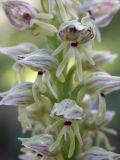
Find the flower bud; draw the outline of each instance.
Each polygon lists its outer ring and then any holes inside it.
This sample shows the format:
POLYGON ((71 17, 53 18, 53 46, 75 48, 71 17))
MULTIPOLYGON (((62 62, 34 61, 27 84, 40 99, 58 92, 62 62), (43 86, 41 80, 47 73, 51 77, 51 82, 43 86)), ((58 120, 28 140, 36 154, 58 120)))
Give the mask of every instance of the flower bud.
POLYGON ((38 49, 38 48, 35 44, 29 43, 22 43, 20 44, 15 46, 9 47, 0 47, 0 53, 4 54, 11 58, 11 59, 16 60, 16 57, 19 55, 27 54, 34 51, 38 49))
POLYGON ((104 27, 108 25, 111 21, 113 17, 120 8, 120 1, 118 0, 103 0, 105 1, 101 0, 91 0, 91 2, 89 2, 89 1, 85 3, 84 7, 85 7, 84 9, 88 11, 91 17, 95 22, 98 27, 104 27))
POLYGON ((0 102, 0 105, 4 105, 19 106, 27 106, 33 103, 34 103, 34 101, 32 91, 32 83, 28 82, 25 82, 21 83, 15 86, 8 91, 7 92, 0 102))
POLYGON ((71 42, 76 42, 85 43, 92 39, 94 36, 94 32, 92 27, 88 25, 83 24, 79 22, 76 20, 71 20, 73 21, 69 21, 64 23, 60 26, 59 32, 59 36, 61 40, 71 42))
POLYGON ((53 117, 58 116, 62 116, 67 119, 76 120, 74 119, 78 120, 82 120, 83 116, 83 109, 79 106, 76 104, 76 102, 70 99, 66 99, 62 100, 60 103, 56 103, 53 108, 51 112, 51 116, 53 117))
POLYGON ((48 156, 54 154, 50 152, 50 144, 51 146, 54 141, 53 137, 51 135, 47 134, 39 134, 41 135, 36 135, 30 138, 19 138, 20 141, 22 141, 22 145, 26 147, 27 148, 28 148, 32 151, 33 151, 38 154, 42 156, 40 157, 44 156, 48 156))
POLYGON ((58 62, 56 58, 54 58, 51 54, 50 56, 51 52, 51 51, 46 50, 48 49, 40 49, 36 51, 35 51, 28 55, 19 55, 18 58, 18 63, 20 63, 22 65, 29 67, 31 69, 39 72, 40 71, 55 70, 57 68, 58 62))
POLYGON ((6 14, 6 15, 10 22, 13 26, 20 30, 23 30, 27 28, 31 27, 31 21, 35 18, 37 14, 37 10, 34 8, 33 7, 33 6, 26 2, 22 1, 16 1, 12 0, 12 1, 3 2, 3 7, 4 11, 6 14))
POLYGON ((105 149, 97 147, 92 147, 91 149, 83 153, 81 157, 84 159, 82 160, 104 160, 102 159, 106 160, 104 159, 108 160, 112 160, 110 159, 115 160, 119 160, 120 158, 120 154, 118 154, 111 152, 105 150, 105 149))
POLYGON ((113 91, 118 90, 120 89, 120 77, 108 75, 110 74, 103 72, 95 72, 91 73, 86 79, 85 82, 85 86, 88 87, 89 92, 90 91, 96 92, 100 92, 104 94, 105 95, 113 91))

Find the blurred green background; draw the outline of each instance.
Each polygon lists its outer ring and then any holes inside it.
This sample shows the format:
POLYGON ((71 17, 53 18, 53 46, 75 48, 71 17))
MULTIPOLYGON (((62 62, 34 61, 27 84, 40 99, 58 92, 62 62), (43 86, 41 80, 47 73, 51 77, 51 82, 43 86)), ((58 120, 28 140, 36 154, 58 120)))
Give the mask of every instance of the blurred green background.
MULTIPOLYGON (((17 137, 21 137, 22 135, 20 126, 18 122, 17 121, 17 108, 13 107, 1 106, 0 109, 0 160, 15 160, 19 159, 17 157, 19 152, 20 144, 17 139, 17 137)), ((101 30, 102 36, 102 43, 99 44, 95 44, 95 48, 99 50, 109 50, 113 52, 114 53, 118 53, 118 59, 114 62, 116 63, 108 65, 104 68, 113 75, 115 75, 120 76, 120 12, 118 12, 109 26, 101 30)), ((30 31, 26 31, 20 32, 15 30, 8 22, 8 21, 1 8, 0 9, 0 47, 10 46, 15 45, 22 42, 34 42, 40 47, 44 45, 44 39, 43 41, 42 36, 40 33, 38 36, 34 36, 30 31)), ((111 94, 106 97, 108 109, 112 110, 116 110, 116 116, 110 126, 118 131, 118 136, 114 137, 114 136, 110 137, 111 143, 112 144, 117 147, 116 152, 120 153, 120 128, 119 124, 120 120, 120 91, 118 91, 111 94)), ((14 72, 12 71, 12 67, 13 61, 6 56, 2 55, 0 55, 0 92, 4 91, 8 89, 13 85, 15 81, 14 72)), ((27 79, 31 81, 35 78, 35 76, 32 71, 31 73, 29 70, 26 74, 27 79)), ((31 3, 35 1, 31 0, 31 3)), ((30 0, 27 1, 30 2, 30 0)))

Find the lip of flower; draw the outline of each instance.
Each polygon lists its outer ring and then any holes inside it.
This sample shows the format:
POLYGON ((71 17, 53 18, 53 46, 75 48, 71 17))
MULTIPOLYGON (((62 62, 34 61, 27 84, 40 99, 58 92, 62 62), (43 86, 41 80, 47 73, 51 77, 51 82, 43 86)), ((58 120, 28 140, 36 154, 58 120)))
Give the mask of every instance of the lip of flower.
POLYGON ((33 6, 28 3, 23 1, 17 1, 11 0, 13 1, 7 1, 2 3, 3 7, 4 12, 5 10, 6 15, 13 26, 20 30, 24 30, 26 28, 31 26, 31 22, 33 18, 34 19, 36 16, 38 12, 35 8, 31 7, 33 6))

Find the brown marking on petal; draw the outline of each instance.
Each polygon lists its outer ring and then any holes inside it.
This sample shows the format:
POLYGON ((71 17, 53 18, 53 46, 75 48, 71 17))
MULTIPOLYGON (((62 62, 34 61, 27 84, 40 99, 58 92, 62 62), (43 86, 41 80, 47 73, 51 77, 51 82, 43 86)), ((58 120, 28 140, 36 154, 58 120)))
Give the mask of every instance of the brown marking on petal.
POLYGON ((70 27, 72 28, 68 28, 68 33, 76 33, 77 31, 78 30, 74 27, 70 27))
POLYGON ((37 154, 37 157, 43 157, 43 155, 39 154, 37 154))
POLYGON ((88 10, 89 15, 92 16, 92 11, 90 10, 88 10))
POLYGON ((100 93, 102 97, 105 97, 105 94, 102 92, 100 93))
POLYGON ((22 56, 17 56, 17 60, 20 60, 25 58, 22 56))
POLYGON ((24 17, 22 18, 28 21, 30 21, 32 18, 30 14, 28 13, 24 13, 22 17, 24 17))
POLYGON ((72 122, 70 121, 65 121, 64 124, 66 126, 71 126, 72 124, 72 122))
POLYGON ((46 72, 44 71, 39 71, 38 74, 39 75, 41 76, 42 75, 46 72))
POLYGON ((71 45, 71 47, 77 47, 78 46, 78 42, 72 42, 71 45))
POLYGON ((96 19, 94 18, 91 10, 88 11, 88 12, 90 16, 91 19, 94 20, 96 19))

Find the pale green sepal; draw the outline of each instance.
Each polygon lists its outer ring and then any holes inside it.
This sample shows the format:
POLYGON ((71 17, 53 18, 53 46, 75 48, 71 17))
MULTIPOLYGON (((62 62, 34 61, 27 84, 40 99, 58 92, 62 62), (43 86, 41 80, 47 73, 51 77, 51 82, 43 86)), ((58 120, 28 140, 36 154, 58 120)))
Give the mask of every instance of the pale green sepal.
POLYGON ((75 48, 71 47, 72 52, 75 58, 76 72, 77 78, 81 83, 83 79, 82 73, 83 75, 82 70, 82 58, 77 48, 75 48))
POLYGON ((59 65, 56 72, 56 76, 59 77, 60 77, 62 73, 68 62, 71 56, 70 48, 66 53, 66 48, 65 51, 63 53, 65 54, 63 59, 61 63, 59 65))
POLYGON ((50 24, 49 24, 45 22, 40 21, 40 20, 35 19, 33 20, 32 21, 32 25, 35 24, 42 28, 44 30, 46 30, 50 32, 57 33, 57 29, 54 25, 50 24))
POLYGON ((63 21, 67 21, 68 20, 68 16, 64 7, 62 0, 56 0, 57 5, 58 5, 61 16, 63 21))
POLYGON ((57 139, 50 147, 50 151, 54 151, 60 144, 60 143, 65 131, 65 130, 64 126, 58 135, 57 138, 57 139))
POLYGON ((76 120, 75 122, 74 120, 73 130, 74 128, 74 133, 77 138, 77 139, 81 146, 82 144, 83 146, 83 142, 80 132, 79 125, 76 120))
POLYGON ((45 13, 40 13, 36 15, 36 18, 40 19, 44 19, 48 20, 53 18, 53 16, 49 14, 45 13))
POLYGON ((66 46, 67 45, 66 42, 62 42, 59 47, 55 49, 55 50, 52 54, 52 56, 55 56, 61 52, 66 46))

